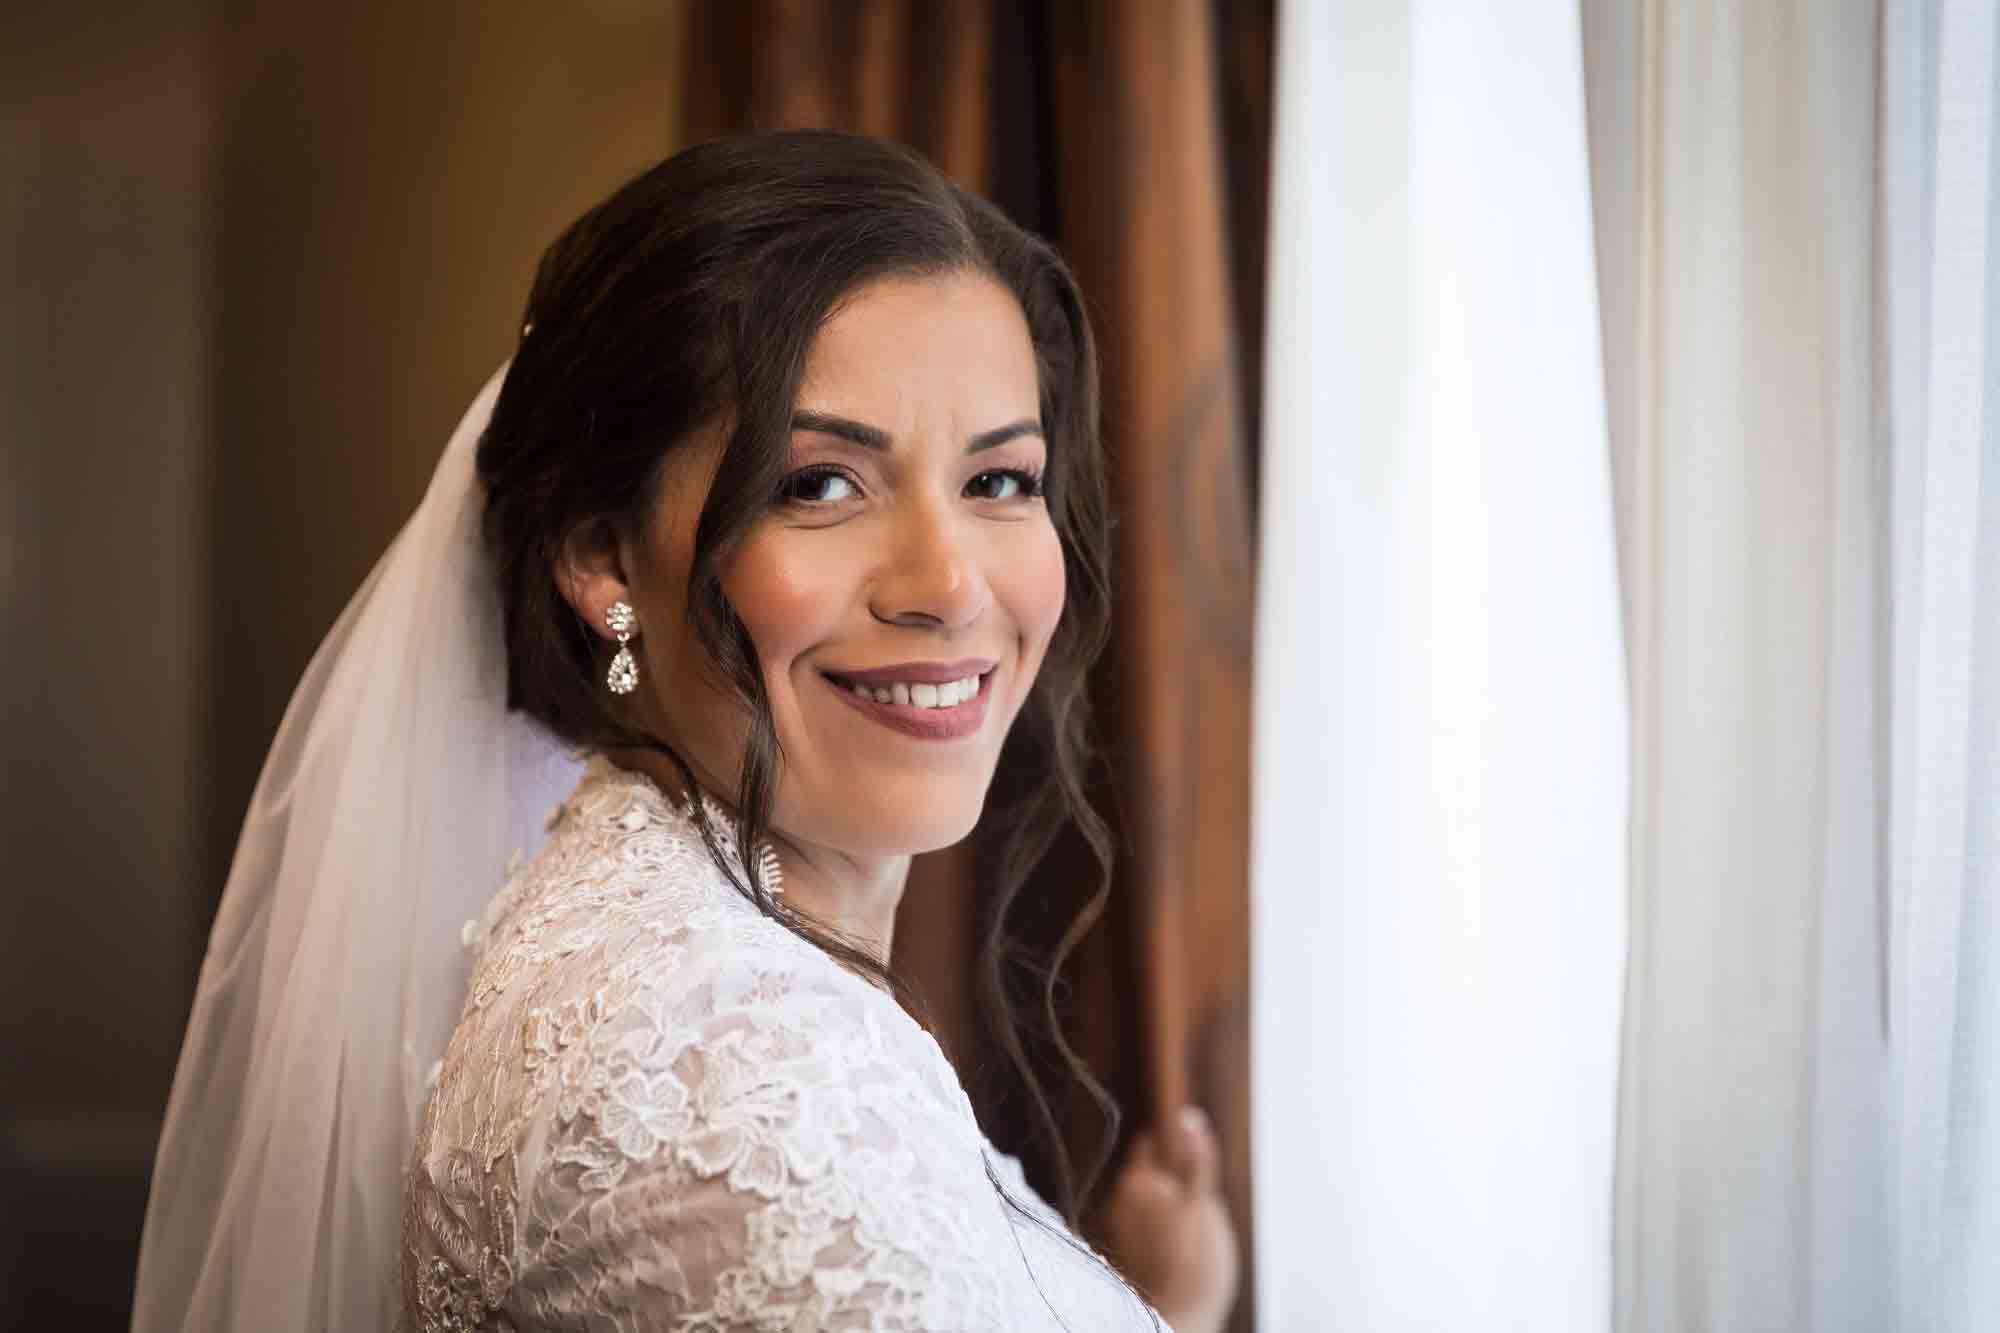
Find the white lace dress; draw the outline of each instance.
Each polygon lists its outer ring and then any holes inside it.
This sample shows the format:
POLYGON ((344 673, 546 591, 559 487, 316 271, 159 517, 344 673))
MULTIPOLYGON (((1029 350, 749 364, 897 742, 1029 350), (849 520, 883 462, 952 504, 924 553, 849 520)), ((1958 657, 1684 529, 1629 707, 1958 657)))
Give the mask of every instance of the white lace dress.
MULTIPOLYGON (((1070 1247, 1064 1222, 1026 1184, 1017 1161, 991 1148, 943 1051, 890 997, 763 916, 717 872, 688 813, 647 780, 596 758, 553 817, 546 847, 514 875, 467 940, 476 957, 470 995, 426 1110, 404 1195, 403 1286, 406 1321, 420 1330, 1019 1330, 1067 1327, 1078 1333, 1155 1327, 1152 1313, 1105 1269, 1070 1247), (981 1157, 1055 1235, 1018 1218, 992 1190, 981 1157)), ((711 819, 729 847, 726 820, 711 804, 711 819)))

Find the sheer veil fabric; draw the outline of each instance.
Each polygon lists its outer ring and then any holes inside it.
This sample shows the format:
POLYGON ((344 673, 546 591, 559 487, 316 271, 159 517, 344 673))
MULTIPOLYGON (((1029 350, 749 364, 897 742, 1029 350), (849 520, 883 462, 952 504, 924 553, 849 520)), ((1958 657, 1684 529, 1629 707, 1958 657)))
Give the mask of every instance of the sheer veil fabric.
POLYGON ((397 1324, 400 1186, 434 1067, 457 1021, 468 977, 460 934, 501 885, 511 853, 535 851, 542 815, 573 786, 582 766, 549 732, 508 710, 499 603, 481 540, 483 498, 473 459, 506 373, 504 365, 485 385, 452 435, 420 505, 348 605, 308 666, 278 730, 247 813, 205 959, 158 1151, 136 1282, 134 1330, 365 1330, 397 1324))

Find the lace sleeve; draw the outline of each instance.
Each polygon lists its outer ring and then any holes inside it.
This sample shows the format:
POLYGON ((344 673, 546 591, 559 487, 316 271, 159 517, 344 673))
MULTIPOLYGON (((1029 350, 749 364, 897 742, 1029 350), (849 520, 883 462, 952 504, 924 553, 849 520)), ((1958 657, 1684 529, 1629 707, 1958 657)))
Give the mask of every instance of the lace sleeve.
POLYGON ((436 1075, 405 1185, 402 1276, 405 1325, 425 1333, 526 1333, 526 1329, 657 1330, 981 1330, 1154 1328, 1152 1314, 1032 1195, 1016 1164, 988 1145, 958 1078, 934 1040, 887 995, 761 914, 716 873, 690 823, 653 788, 595 760, 572 798, 551 817, 551 839, 466 933, 476 961, 464 1013, 436 1075), (1044 1226, 1018 1221, 988 1177, 989 1164, 1044 1226))
POLYGON ((834 968, 773 960, 765 948, 708 958, 697 980, 672 995, 641 993, 596 1020, 574 1054, 565 1051, 560 1017, 529 1033, 528 1048, 570 1058, 546 1114, 547 1138, 538 1173, 523 1182, 520 1260, 511 1303, 524 1324, 618 1328, 880 1330, 1011 1327, 1007 1283, 997 1266, 1024 1262, 980 1161, 984 1145, 956 1087, 924 1074, 931 1065, 905 1046, 913 1034, 884 1021, 887 998, 834 968))

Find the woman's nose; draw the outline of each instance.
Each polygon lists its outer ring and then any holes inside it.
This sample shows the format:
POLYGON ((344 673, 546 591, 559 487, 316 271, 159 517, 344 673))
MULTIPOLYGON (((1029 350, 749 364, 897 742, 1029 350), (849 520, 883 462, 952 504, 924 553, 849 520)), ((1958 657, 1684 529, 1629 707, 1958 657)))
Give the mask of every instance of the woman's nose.
POLYGON ((984 610, 989 591, 986 578, 955 516, 930 506, 913 506, 897 526, 894 549, 871 595, 871 606, 877 618, 889 623, 957 629, 971 625, 984 610))

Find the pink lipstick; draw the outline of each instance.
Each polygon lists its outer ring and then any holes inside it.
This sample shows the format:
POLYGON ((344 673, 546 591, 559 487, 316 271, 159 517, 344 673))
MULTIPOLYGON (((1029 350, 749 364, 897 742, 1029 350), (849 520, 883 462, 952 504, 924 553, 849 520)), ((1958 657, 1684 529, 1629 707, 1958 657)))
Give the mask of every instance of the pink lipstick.
POLYGON ((912 662, 889 667, 821 672, 824 679, 847 704, 876 722, 919 739, 948 740, 972 735, 982 728, 996 662, 992 659, 966 659, 955 662, 912 662))

